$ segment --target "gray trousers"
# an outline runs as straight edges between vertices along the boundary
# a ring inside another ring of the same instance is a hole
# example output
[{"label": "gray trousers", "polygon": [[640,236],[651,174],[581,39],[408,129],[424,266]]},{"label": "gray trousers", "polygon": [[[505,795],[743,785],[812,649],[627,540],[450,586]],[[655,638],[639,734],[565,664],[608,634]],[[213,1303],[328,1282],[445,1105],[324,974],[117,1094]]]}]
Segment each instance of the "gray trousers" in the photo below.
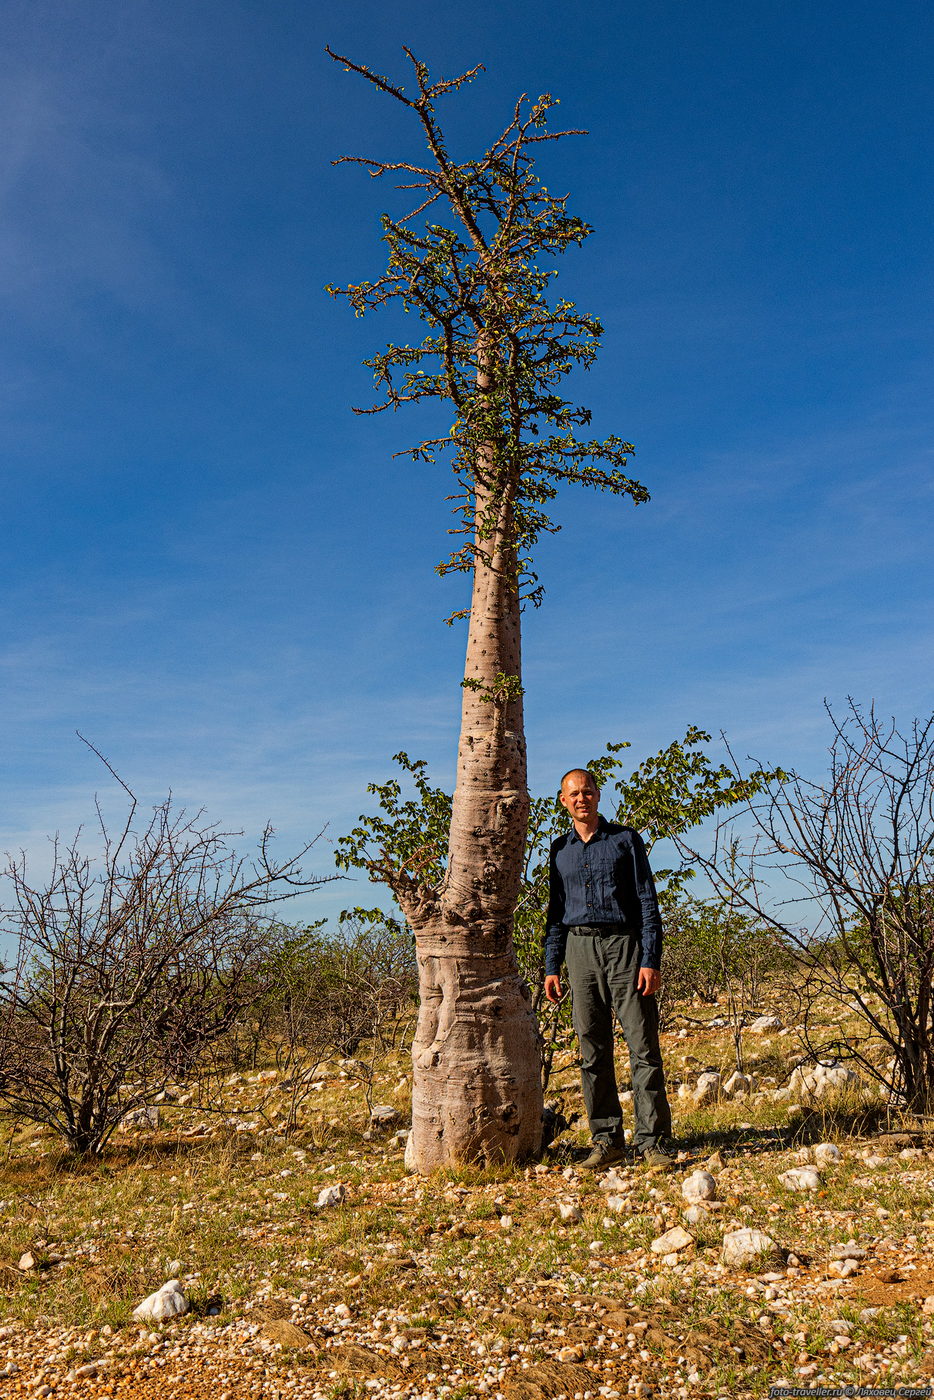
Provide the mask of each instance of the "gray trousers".
[{"label": "gray trousers", "polygon": [[641,960],[641,944],[637,933],[582,926],[569,932],[565,956],[573,1002],[573,1024],[580,1043],[582,1091],[593,1141],[621,1139],[623,1117],[616,1083],[612,1018],[614,1010],[628,1047],[632,1078],[635,1122],[634,1145],[639,1152],[646,1151],[671,1133],[671,1119],[658,1036],[658,1012],[654,996],[643,996],[635,989]]}]

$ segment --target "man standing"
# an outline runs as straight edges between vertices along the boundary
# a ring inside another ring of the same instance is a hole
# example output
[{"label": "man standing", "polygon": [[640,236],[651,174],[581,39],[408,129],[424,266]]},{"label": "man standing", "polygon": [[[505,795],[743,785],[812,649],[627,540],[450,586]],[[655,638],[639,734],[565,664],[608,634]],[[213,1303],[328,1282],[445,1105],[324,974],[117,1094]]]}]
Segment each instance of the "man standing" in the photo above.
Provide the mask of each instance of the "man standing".
[{"label": "man standing", "polygon": [[675,1160],[664,1144],[672,1126],[658,1036],[658,1016],[655,994],[660,984],[662,929],[656,893],[644,843],[636,830],[603,819],[598,812],[599,789],[588,770],[572,769],[563,777],[559,800],[572,816],[573,829],[551,843],[550,889],[545,946],[545,995],[552,1003],[562,999],[561,964],[566,960],[573,1001],[573,1023],[580,1042],[582,1090],[594,1145],[582,1166],[595,1171],[625,1157],[621,1107],[615,1077],[612,1015],[615,1011],[629,1049],[635,1114],[634,1144],[646,1164],[664,1169]]}]

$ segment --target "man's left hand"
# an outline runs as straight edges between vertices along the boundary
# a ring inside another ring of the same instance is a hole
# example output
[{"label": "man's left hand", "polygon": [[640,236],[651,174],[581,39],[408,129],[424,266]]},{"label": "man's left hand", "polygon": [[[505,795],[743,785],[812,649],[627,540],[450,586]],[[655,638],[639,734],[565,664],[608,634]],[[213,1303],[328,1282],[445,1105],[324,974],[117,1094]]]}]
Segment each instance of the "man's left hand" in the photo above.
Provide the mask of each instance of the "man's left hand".
[{"label": "man's left hand", "polygon": [[637,991],[643,996],[653,996],[659,989],[661,982],[661,976],[658,970],[643,966],[639,971],[637,982]]}]

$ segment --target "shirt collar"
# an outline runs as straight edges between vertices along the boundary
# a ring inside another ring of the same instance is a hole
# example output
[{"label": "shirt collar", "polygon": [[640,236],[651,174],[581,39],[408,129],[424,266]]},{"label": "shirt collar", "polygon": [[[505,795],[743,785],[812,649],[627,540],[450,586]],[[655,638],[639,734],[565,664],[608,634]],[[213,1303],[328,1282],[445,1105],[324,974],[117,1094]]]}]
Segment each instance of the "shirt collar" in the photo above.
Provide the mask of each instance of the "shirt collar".
[{"label": "shirt collar", "polygon": [[[601,814],[598,813],[598,821],[596,830],[590,840],[592,841],[604,833],[607,827],[607,823]],[[582,840],[573,824],[571,830],[571,839],[576,841],[580,844],[585,844]]]}]

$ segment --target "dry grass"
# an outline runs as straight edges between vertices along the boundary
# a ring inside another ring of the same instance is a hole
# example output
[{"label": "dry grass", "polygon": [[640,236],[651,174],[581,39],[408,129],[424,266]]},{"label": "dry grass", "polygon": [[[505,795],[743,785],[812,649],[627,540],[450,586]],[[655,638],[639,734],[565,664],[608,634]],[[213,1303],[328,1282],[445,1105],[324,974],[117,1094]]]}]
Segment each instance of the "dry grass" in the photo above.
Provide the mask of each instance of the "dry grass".
[{"label": "dry grass", "polygon": [[[175,1109],[159,1134],[125,1133],[98,1162],[65,1159],[50,1136],[17,1129],[4,1145],[0,1184],[6,1230],[1,1285],[8,1346],[18,1354],[25,1344],[58,1375],[105,1342],[121,1366],[146,1365],[155,1344],[131,1322],[131,1309],[179,1263],[193,1311],[166,1330],[178,1338],[237,1337],[249,1347],[276,1316],[295,1319],[309,1338],[308,1350],[264,1352],[262,1386],[287,1385],[302,1395],[400,1394],[541,1400],[561,1394],[636,1394],[648,1384],[665,1396],[759,1394],[772,1383],[909,1384],[924,1380],[933,1317],[921,1305],[934,1291],[934,1162],[926,1141],[907,1158],[860,1103],[815,1115],[765,1096],[699,1110],[676,1100],[677,1134],[686,1154],[678,1171],[666,1177],[628,1167],[625,1210],[610,1212],[598,1181],[574,1172],[575,1142],[562,1141],[544,1168],[444,1172],[427,1181],[405,1175],[401,1146],[391,1139],[363,1140],[366,1113],[359,1088],[332,1063],[297,1132],[286,1140],[275,1128],[276,1099],[265,1082],[226,1086],[222,1113],[258,1127],[238,1132],[234,1123],[193,1134],[202,1118],[189,1108]],[[650,1249],[653,1238],[682,1219],[681,1179],[720,1150],[719,1208],[698,1228],[686,1261],[666,1266]],[[801,1261],[776,1278],[724,1271],[718,1260],[723,1230],[746,1225],[761,1227]],[[674,1080],[711,1064],[729,1070],[729,1031],[698,1028],[666,1037],[666,1060]],[[808,1141],[837,1140],[845,1156],[812,1196],[788,1192],[776,1181]],[[794,1040],[786,1035],[748,1044],[747,1069],[783,1084],[796,1055]],[[402,1058],[392,1055],[380,1068],[375,1100],[406,1107]],[[853,1239],[867,1251],[856,1275],[844,1281],[827,1275],[831,1246]],[[344,1207],[316,1210],[320,1188],[339,1181],[348,1189]],[[561,1225],[556,1202],[571,1196],[581,1206],[582,1223]],[[23,1274],[15,1265],[26,1249],[39,1256],[40,1269]],[[575,1108],[577,1088],[565,1074],[565,1108]],[[867,1167],[865,1150],[884,1158]]]}]

